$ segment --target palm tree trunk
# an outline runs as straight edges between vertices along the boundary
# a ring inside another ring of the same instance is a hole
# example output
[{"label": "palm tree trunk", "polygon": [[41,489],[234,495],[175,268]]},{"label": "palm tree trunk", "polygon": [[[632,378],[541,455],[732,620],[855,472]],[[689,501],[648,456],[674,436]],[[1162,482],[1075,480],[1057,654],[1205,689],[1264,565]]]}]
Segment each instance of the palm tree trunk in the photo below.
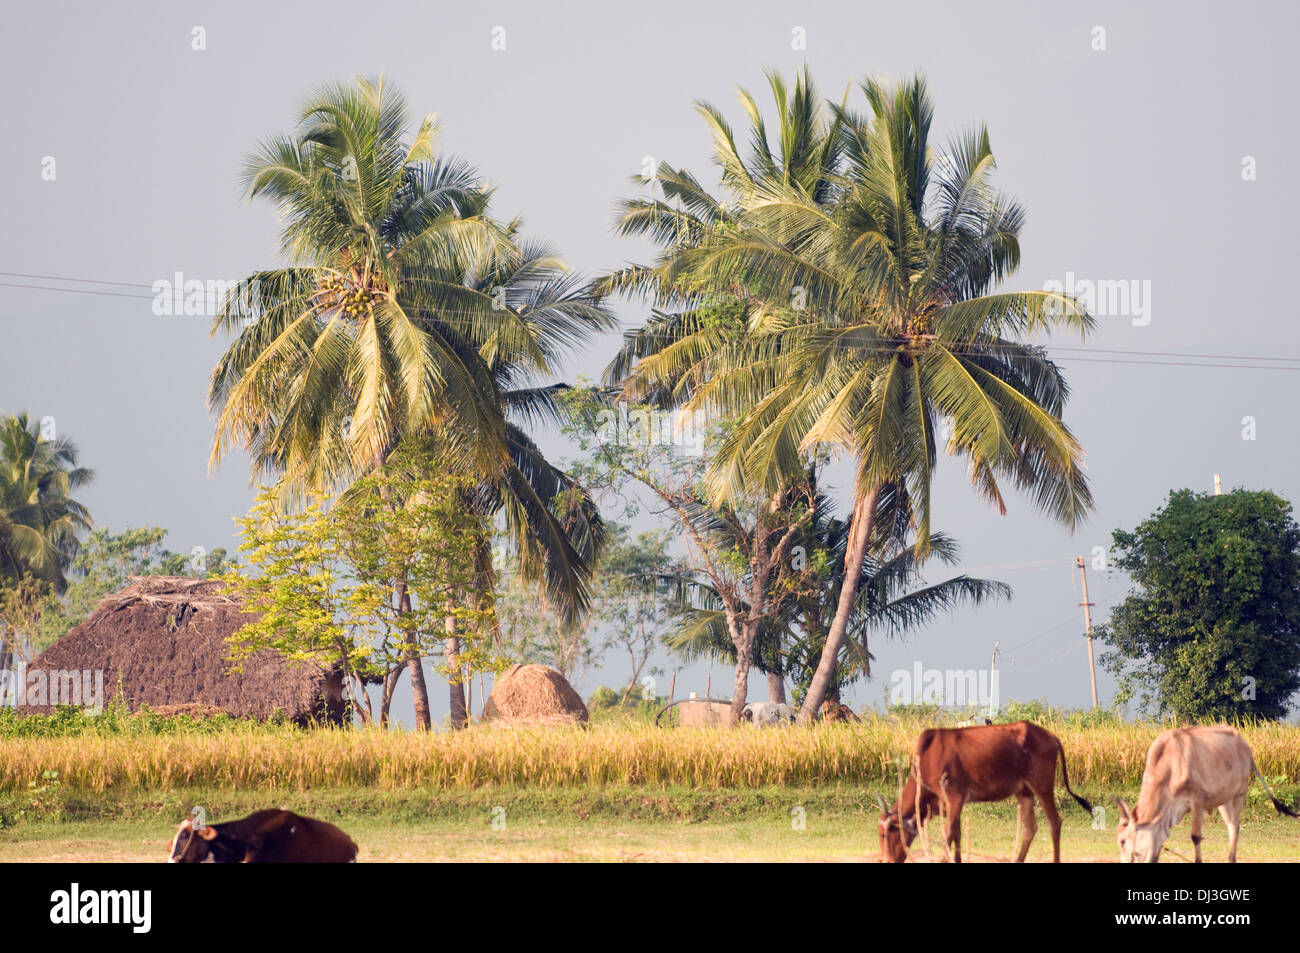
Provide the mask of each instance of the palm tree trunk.
[{"label": "palm tree trunk", "polygon": [[460,677],[461,667],[459,657],[459,639],[456,634],[456,618],[449,614],[445,620],[445,629],[447,637],[445,641],[445,654],[448,671],[455,673],[449,676],[449,684],[450,722],[453,729],[462,729],[468,726],[468,712],[464,687]]},{"label": "palm tree trunk", "polygon": [[749,671],[752,665],[753,646],[757,632],[757,622],[745,621],[737,630],[733,628],[733,640],[737,650],[737,661],[733,689],[733,694],[729,717],[730,724],[735,725],[739,724],[747,699]]},{"label": "palm tree trunk", "polygon": [[767,677],[769,696],[769,702],[779,704],[785,704],[787,700],[784,683],[784,676],[780,673],[768,671]]},{"label": "palm tree trunk", "polygon": [[[427,686],[423,671],[421,656],[416,645],[410,644],[407,654],[407,665],[411,677],[417,730],[426,731],[431,730],[431,713]],[[401,614],[408,614],[411,610],[411,599],[405,581],[401,580],[396,584]],[[408,640],[414,642],[415,634],[408,634]]]},{"label": "palm tree trunk", "polygon": [[818,666],[798,715],[798,724],[808,724],[816,717],[832,681],[839,651],[844,641],[858,592],[858,588],[871,537],[876,505],[882,488],[878,485],[860,497],[854,509],[849,539],[846,548],[844,572],[836,614],[831,624]]},{"label": "palm tree trunk", "polygon": [[419,653],[411,648],[407,657],[407,666],[410,673],[413,687],[413,696],[417,727],[418,730],[426,731],[431,730],[431,715],[428,697],[427,684],[425,680]]}]

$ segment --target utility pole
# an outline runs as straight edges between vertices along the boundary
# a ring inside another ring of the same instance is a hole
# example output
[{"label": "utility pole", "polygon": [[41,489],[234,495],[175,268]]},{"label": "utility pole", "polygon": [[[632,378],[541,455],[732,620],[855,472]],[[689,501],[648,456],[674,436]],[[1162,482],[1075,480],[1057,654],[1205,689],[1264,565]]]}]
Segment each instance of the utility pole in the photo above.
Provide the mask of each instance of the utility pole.
[{"label": "utility pole", "polygon": [[1078,556],[1075,562],[1081,573],[1083,600],[1080,604],[1084,610],[1085,632],[1088,642],[1088,650],[1091,686],[1092,704],[1094,709],[1098,708],[1098,700],[1096,682],[1093,642],[1091,632],[1090,609],[1093,605],[1088,599],[1085,562],[1084,557]]},{"label": "utility pole", "polygon": [[996,660],[999,654],[999,649],[1000,641],[995,641],[995,643],[991,657],[990,676],[990,694],[988,718],[992,718],[1000,705],[1000,701],[995,690],[996,682],[995,677],[996,667]]}]

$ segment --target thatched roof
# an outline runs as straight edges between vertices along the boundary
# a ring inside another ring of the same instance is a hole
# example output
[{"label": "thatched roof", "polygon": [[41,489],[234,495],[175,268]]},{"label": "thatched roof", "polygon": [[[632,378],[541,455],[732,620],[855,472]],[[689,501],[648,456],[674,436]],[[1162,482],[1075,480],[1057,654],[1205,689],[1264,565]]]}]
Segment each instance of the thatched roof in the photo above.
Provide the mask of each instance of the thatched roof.
[{"label": "thatched roof", "polygon": [[582,699],[558,671],[541,664],[516,664],[498,676],[482,712],[482,721],[504,723],[588,723],[589,713]]},{"label": "thatched roof", "polygon": [[[342,721],[341,677],[320,667],[289,663],[273,652],[263,651],[244,661],[242,674],[228,674],[230,649],[226,639],[251,619],[235,599],[223,593],[221,581],[185,577],[135,576],[126,588],[103,599],[90,616],[44,652],[28,667],[26,681],[30,684],[36,671],[103,671],[103,704],[120,693],[133,711],[146,704],[156,710],[177,712],[222,711],[238,716],[270,718],[277,709],[293,721]],[[49,713],[51,705],[29,703],[19,707],[23,713]]]}]

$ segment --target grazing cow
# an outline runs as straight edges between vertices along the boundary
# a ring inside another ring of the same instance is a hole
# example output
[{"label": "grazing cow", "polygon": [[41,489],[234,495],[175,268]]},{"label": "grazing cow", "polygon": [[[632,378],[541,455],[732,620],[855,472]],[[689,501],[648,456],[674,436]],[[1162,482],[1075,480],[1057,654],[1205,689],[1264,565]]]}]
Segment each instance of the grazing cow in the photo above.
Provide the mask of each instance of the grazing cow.
[{"label": "grazing cow", "polygon": [[903,862],[920,826],[942,808],[947,817],[946,840],[952,847],[954,861],[960,863],[960,813],[965,803],[992,802],[1014,797],[1019,801],[1018,850],[1016,862],[1023,862],[1037,827],[1034,815],[1034,798],[1039,799],[1051,830],[1054,862],[1060,862],[1060,818],[1054,792],[1056,762],[1060,760],[1065,790],[1090,814],[1092,805],[1070,789],[1062,744],[1054,734],[1030,722],[946,729],[928,729],[920,734],[913,753],[911,773],[896,804],[890,809],[881,798],[879,831],[883,862]]},{"label": "grazing cow", "polygon": [[1227,827],[1229,838],[1228,862],[1235,863],[1241,812],[1245,803],[1252,773],[1257,777],[1278,812],[1293,817],[1299,816],[1275,797],[1255,764],[1251,749],[1235,728],[1225,725],[1171,729],[1159,734],[1148,750],[1139,798],[1133,810],[1122,800],[1116,799],[1120,812],[1117,837],[1122,862],[1156,863],[1172,827],[1188,813],[1192,815],[1191,835],[1197,864],[1201,862],[1202,817],[1217,807]]},{"label": "grazing cow", "polygon": [[328,822],[301,816],[285,810],[262,810],[238,820],[195,828],[190,818],[180,824],[171,846],[169,863],[336,863],[355,862],[358,847],[345,832]]},{"label": "grazing cow", "polygon": [[861,720],[849,707],[832,700],[828,699],[823,701],[820,713],[821,720],[825,722],[834,723],[838,722],[847,723],[860,722]]},{"label": "grazing cow", "polygon": [[750,703],[744,706],[740,719],[759,725],[773,725],[783,722],[789,723],[795,721],[794,714],[788,705],[779,703],[761,702],[763,703]]}]

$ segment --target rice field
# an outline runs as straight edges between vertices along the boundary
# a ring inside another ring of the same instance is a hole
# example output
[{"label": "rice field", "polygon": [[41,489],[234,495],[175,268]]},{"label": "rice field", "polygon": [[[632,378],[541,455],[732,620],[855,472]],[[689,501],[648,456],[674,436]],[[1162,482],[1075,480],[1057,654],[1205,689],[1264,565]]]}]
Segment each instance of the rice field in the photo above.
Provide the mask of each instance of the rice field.
[{"label": "rice field", "polygon": [[[473,728],[460,732],[305,729],[242,722],[221,726],[171,727],[159,735],[130,720],[76,726],[66,735],[51,721],[49,735],[0,737],[0,861],[99,859],[144,862],[160,860],[175,824],[199,804],[213,821],[229,820],[272,805],[338,822],[361,844],[363,861],[670,860],[863,861],[877,858],[876,797],[897,791],[916,735],[935,718],[891,715],[852,724],[726,729],[657,728],[647,724],[603,723],[589,727]],[[1163,726],[1149,721],[1086,725],[1042,719],[1065,745],[1072,787],[1098,804],[1136,795],[1148,745]],[[1276,816],[1256,783],[1251,786],[1240,857],[1242,861],[1300,860],[1300,822]],[[1291,801],[1300,795],[1300,726],[1271,723],[1241,727],[1277,795]],[[968,861],[1010,860],[1016,836],[1015,805],[971,805],[962,817]],[[1063,800],[1063,859],[1107,863],[1115,859],[1114,830]],[[1227,840],[1216,816],[1207,823],[1206,858],[1220,860]],[[1041,814],[1030,861],[1050,861],[1050,843]],[[942,860],[937,827],[914,853],[914,860]],[[1168,861],[1178,862],[1187,849],[1185,820],[1171,837]]]},{"label": "rice field", "polygon": [[[512,786],[558,788],[647,785],[710,789],[837,785],[897,786],[917,733],[933,721],[882,716],[859,724],[736,730],[659,728],[649,725],[595,725],[591,727],[475,728],[460,732],[417,733],[404,731],[267,728],[219,732],[148,735],[82,733],[74,737],[0,738],[0,792],[20,793],[42,783],[56,782],[62,790],[91,793],[202,787],[290,792],[333,786],[396,791],[414,788],[449,791]],[[1072,785],[1096,789],[1137,788],[1147,748],[1162,726],[1142,721],[1087,727],[1048,723],[1064,744]],[[1263,774],[1284,788],[1300,781],[1300,727],[1276,723],[1241,727]]]}]

